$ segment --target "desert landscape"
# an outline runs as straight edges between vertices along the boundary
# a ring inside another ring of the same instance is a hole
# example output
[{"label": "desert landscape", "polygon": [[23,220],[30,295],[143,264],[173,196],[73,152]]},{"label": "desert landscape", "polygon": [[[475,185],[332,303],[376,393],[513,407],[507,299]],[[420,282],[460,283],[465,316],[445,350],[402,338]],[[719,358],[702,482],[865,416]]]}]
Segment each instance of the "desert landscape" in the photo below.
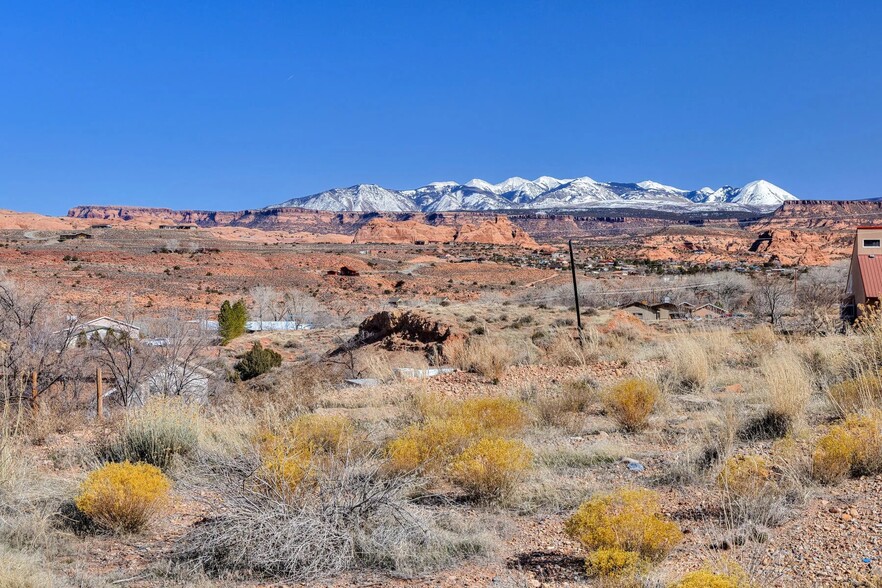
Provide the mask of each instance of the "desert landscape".
[{"label": "desert landscape", "polygon": [[4,3],[0,27],[0,588],[882,588],[882,93],[882,2],[554,2],[527,0],[467,2],[275,2],[40,2]]},{"label": "desert landscape", "polygon": [[[28,586],[265,586],[273,585],[524,586],[877,586],[880,580],[882,421],[879,416],[882,325],[872,312],[852,326],[839,317],[857,215],[882,215],[877,204],[798,203],[753,220],[698,222],[660,217],[541,217],[480,213],[409,216],[292,210],[213,214],[113,207],[76,207],[65,218],[4,212],[0,240],[2,332],[5,397],[0,469],[2,578],[30,578]],[[573,238],[581,328],[575,310],[567,240]]]}]

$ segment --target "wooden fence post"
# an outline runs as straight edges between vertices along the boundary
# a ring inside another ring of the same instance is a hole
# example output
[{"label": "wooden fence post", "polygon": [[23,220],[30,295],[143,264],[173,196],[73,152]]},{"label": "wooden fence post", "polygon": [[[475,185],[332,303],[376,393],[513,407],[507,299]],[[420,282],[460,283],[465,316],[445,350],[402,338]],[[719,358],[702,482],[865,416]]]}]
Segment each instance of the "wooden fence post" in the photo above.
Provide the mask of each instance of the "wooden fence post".
[{"label": "wooden fence post", "polygon": [[38,375],[36,371],[33,371],[31,375],[31,388],[32,396],[31,400],[32,408],[36,409],[38,406],[38,387],[37,383],[38,379]]},{"label": "wooden fence post", "polygon": [[96,367],[96,391],[97,395],[96,400],[96,413],[99,420],[103,418],[103,390],[102,371],[100,367]]}]

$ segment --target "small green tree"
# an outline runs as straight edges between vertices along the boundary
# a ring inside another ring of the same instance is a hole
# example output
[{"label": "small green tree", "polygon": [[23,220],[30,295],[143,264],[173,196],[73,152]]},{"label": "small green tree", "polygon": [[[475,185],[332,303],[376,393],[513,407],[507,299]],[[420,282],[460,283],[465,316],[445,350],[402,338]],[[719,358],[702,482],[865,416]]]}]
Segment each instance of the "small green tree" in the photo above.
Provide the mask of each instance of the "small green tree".
[{"label": "small green tree", "polygon": [[264,349],[259,342],[255,342],[251,350],[245,353],[240,360],[234,367],[242,380],[247,380],[253,378],[269,371],[273,368],[281,366],[282,358],[280,354],[270,349]]},{"label": "small green tree", "polygon": [[240,299],[232,305],[229,300],[225,300],[221,306],[218,316],[218,327],[223,346],[238,337],[245,333],[245,326],[248,319],[248,315],[244,300]]}]

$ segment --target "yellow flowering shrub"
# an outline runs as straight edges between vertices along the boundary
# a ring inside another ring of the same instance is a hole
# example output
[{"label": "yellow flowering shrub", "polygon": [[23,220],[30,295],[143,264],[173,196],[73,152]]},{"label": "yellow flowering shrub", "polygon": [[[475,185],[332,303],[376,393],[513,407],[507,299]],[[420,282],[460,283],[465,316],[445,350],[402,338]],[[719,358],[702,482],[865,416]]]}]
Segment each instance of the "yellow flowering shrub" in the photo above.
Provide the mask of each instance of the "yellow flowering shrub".
[{"label": "yellow flowering shrub", "polygon": [[717,480],[720,487],[725,491],[736,497],[755,497],[761,494],[772,480],[772,473],[771,466],[765,458],[755,455],[740,455],[728,458],[724,463]]},{"label": "yellow flowering shrub", "polygon": [[353,431],[353,425],[350,419],[341,415],[315,414],[306,414],[298,417],[292,421],[287,431],[287,435],[292,445],[309,447],[312,452],[319,452],[334,453],[347,446],[352,437]]},{"label": "yellow flowering shrub", "polygon": [[493,438],[482,438],[465,449],[449,466],[448,473],[452,481],[471,495],[484,498],[497,498],[507,493],[523,472],[531,467],[533,458],[532,452],[520,441],[495,437]]},{"label": "yellow flowering shrub", "polygon": [[144,463],[133,464],[127,461],[119,463],[110,463],[90,473],[81,485],[75,501],[76,507],[100,527],[115,531],[135,531],[144,527],[169,501],[170,482],[158,467]]},{"label": "yellow flowering shrub", "polygon": [[427,419],[422,423],[410,426],[400,435],[391,441],[387,448],[388,464],[393,471],[410,471],[420,468],[425,472],[434,472],[442,470],[471,443],[483,437],[502,437],[518,433],[527,425],[527,417],[523,405],[514,399],[488,397],[471,399],[460,402],[445,402],[422,399]]},{"label": "yellow flowering shrub", "polygon": [[278,432],[265,431],[257,438],[264,477],[276,489],[285,492],[291,492],[297,489],[308,477],[316,462],[331,459],[338,453],[351,447],[354,428],[350,419],[340,415],[314,414],[306,414],[296,418]]},{"label": "yellow flowering shrub", "polygon": [[645,380],[634,378],[629,378],[618,383],[608,390],[605,396],[605,406],[608,413],[616,419],[623,428],[630,431],[641,430],[647,426],[649,416],[652,412],[659,397],[659,389],[655,383]]},{"label": "yellow flowering shrub", "polygon": [[819,441],[812,455],[813,475],[816,479],[824,483],[833,483],[849,475],[859,475],[874,474],[882,471],[882,411],[876,409],[862,415],[849,415],[843,424],[833,426]]},{"label": "yellow flowering shrub", "polygon": [[626,551],[620,548],[597,549],[588,555],[585,560],[586,572],[589,576],[606,577],[620,577],[636,572],[641,562],[641,557],[639,553],[631,551]]},{"label": "yellow flowering shrub", "polygon": [[455,406],[449,418],[462,420],[476,430],[489,435],[511,435],[521,432],[527,424],[527,417],[522,403],[516,400],[497,397],[486,397],[465,400],[459,406]]},{"label": "yellow flowering shrub", "polygon": [[726,573],[715,573],[709,570],[704,569],[688,573],[678,581],[671,585],[671,588],[749,588],[751,584],[748,579],[746,574],[739,569],[734,572]]},{"label": "yellow flowering shrub", "polygon": [[661,559],[681,541],[683,535],[675,523],[665,518],[659,511],[657,494],[651,490],[638,488],[625,488],[598,495],[583,503],[565,523],[565,532],[590,551],[615,548],[638,553],[642,557],[650,560]]}]

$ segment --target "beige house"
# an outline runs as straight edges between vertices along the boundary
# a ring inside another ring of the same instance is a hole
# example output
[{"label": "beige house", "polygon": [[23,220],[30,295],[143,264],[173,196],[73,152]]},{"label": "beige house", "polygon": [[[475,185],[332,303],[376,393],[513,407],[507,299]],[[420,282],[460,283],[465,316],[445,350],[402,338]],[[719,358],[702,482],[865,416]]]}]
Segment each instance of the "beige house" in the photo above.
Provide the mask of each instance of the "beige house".
[{"label": "beige house", "polygon": [[667,302],[652,305],[642,302],[632,302],[621,307],[622,310],[639,318],[644,321],[661,321],[679,319],[683,318],[680,308],[675,304]]},{"label": "beige house", "polygon": [[855,237],[845,292],[842,303],[840,313],[843,320],[852,321],[860,316],[867,307],[878,306],[880,297],[882,293],[882,226],[861,226],[856,229]]},{"label": "beige house", "polygon": [[695,319],[713,319],[725,317],[727,314],[726,310],[718,306],[711,304],[706,304],[693,309],[690,316]]},{"label": "beige house", "polygon": [[645,321],[649,321],[656,320],[656,314],[654,309],[650,305],[640,302],[633,302],[621,307],[622,310]]},{"label": "beige house", "polygon": [[86,341],[98,339],[104,340],[107,335],[112,332],[115,336],[125,335],[131,339],[136,340],[140,338],[140,328],[129,323],[108,317],[104,316],[83,323],[77,324],[68,330],[70,334],[68,338],[68,346],[71,347],[84,344]]}]

